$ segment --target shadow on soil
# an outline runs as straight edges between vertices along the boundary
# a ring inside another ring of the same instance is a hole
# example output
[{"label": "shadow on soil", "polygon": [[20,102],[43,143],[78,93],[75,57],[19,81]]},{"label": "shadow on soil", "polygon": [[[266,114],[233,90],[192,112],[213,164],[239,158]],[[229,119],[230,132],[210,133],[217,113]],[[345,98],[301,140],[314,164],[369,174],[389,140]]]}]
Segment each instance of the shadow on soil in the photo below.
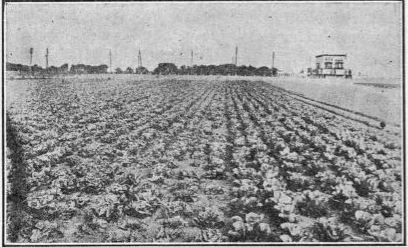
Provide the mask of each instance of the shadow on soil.
[{"label": "shadow on soil", "polygon": [[8,175],[7,179],[9,188],[8,189],[6,205],[7,203],[7,240],[11,242],[18,242],[21,231],[27,220],[26,214],[24,210],[27,206],[26,200],[28,189],[26,181],[27,174],[26,167],[24,163],[24,155],[20,139],[13,123],[9,115],[7,113],[6,120],[6,139],[9,150],[8,159],[12,163],[7,165]]}]

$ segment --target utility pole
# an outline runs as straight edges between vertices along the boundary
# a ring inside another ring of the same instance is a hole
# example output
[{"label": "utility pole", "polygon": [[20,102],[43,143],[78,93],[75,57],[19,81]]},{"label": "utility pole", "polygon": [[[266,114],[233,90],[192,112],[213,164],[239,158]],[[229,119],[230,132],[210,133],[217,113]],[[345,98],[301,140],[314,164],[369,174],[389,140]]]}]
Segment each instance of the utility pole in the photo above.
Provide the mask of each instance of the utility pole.
[{"label": "utility pole", "polygon": [[271,67],[272,71],[272,77],[274,75],[273,70],[274,72],[274,64],[275,56],[275,52],[272,52],[272,69]]},{"label": "utility pole", "polygon": [[111,74],[113,72],[112,65],[112,59],[111,48],[109,51],[109,55],[110,69]]},{"label": "utility pole", "polygon": [[142,61],[141,52],[139,48],[138,57],[138,67],[141,68],[142,66]]},{"label": "utility pole", "polygon": [[194,62],[194,54],[192,49],[191,51],[191,66],[193,66]]},{"label": "utility pole", "polygon": [[238,46],[236,46],[235,53],[235,66],[237,66],[238,50]]},{"label": "utility pole", "polygon": [[30,54],[30,63],[29,70],[30,74],[33,74],[32,67],[32,60],[33,52],[33,48],[30,48],[29,52]]},{"label": "utility pole", "polygon": [[30,54],[30,67],[32,64],[32,60],[33,52],[33,48],[30,48],[29,52]]},{"label": "utility pole", "polygon": [[272,52],[272,70],[274,68],[275,56],[275,52]]},{"label": "utility pole", "polygon": [[47,47],[46,49],[46,53],[45,57],[46,61],[45,64],[45,68],[48,69],[48,61],[49,51]]}]

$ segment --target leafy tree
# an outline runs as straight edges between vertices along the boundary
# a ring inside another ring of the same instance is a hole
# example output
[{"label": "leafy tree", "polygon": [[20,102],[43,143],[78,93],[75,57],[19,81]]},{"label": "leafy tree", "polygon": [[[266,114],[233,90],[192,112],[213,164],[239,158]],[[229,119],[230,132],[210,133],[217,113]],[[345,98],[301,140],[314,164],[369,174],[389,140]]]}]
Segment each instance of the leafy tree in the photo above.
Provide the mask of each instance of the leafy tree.
[{"label": "leafy tree", "polygon": [[137,69],[136,67],[135,73],[138,74],[149,74],[149,72],[147,68],[143,67],[138,67]]},{"label": "leafy tree", "polygon": [[43,71],[43,68],[39,66],[36,64],[33,66],[32,67],[32,72],[34,73],[38,73]]},{"label": "leafy tree", "polygon": [[182,65],[179,70],[179,74],[184,75],[189,74],[189,70],[188,67],[187,67],[184,65]]},{"label": "leafy tree", "polygon": [[133,74],[134,72],[132,68],[130,67],[128,67],[125,72],[128,74]]},{"label": "leafy tree", "polygon": [[59,69],[59,73],[67,73],[69,68],[68,64],[66,63],[62,65]]},{"label": "leafy tree", "polygon": [[178,69],[176,65],[172,63],[159,63],[157,68],[154,69],[153,74],[167,75],[170,74],[176,74],[178,73]]},{"label": "leafy tree", "polygon": [[122,69],[118,67],[118,68],[115,69],[115,73],[118,74],[119,74],[123,73]]},{"label": "leafy tree", "polygon": [[103,64],[101,65],[99,65],[98,68],[98,73],[107,73],[108,67],[107,65]]},{"label": "leafy tree", "polygon": [[268,67],[264,66],[262,67],[261,67],[257,69],[256,70],[256,75],[261,76],[272,76],[272,72]]}]

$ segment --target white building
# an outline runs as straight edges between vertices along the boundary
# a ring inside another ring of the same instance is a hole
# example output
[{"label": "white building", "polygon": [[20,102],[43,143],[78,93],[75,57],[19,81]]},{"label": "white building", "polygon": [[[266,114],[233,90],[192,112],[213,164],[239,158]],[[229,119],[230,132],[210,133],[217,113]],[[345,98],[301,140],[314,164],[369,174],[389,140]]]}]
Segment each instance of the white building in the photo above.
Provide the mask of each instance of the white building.
[{"label": "white building", "polygon": [[316,57],[316,67],[315,69],[311,69],[308,71],[309,76],[322,77],[324,78],[328,76],[338,77],[351,78],[352,74],[350,69],[345,69],[344,65],[347,59],[347,55],[343,54],[322,54],[317,56]]}]

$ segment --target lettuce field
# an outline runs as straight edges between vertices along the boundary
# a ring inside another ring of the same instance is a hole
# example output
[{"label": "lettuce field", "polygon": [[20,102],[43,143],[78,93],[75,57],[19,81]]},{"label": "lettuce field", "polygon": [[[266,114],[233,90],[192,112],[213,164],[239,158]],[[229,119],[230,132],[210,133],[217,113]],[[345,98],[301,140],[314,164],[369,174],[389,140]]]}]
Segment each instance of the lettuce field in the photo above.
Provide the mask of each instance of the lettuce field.
[{"label": "lettuce field", "polygon": [[114,75],[110,78],[72,78],[7,82],[7,148],[6,152],[7,190],[7,237],[9,242],[61,242],[288,242],[401,242],[403,229],[402,164],[402,135],[383,126],[366,124],[296,99],[284,91],[267,83],[241,80],[193,80],[164,78],[157,80],[116,79]]}]

